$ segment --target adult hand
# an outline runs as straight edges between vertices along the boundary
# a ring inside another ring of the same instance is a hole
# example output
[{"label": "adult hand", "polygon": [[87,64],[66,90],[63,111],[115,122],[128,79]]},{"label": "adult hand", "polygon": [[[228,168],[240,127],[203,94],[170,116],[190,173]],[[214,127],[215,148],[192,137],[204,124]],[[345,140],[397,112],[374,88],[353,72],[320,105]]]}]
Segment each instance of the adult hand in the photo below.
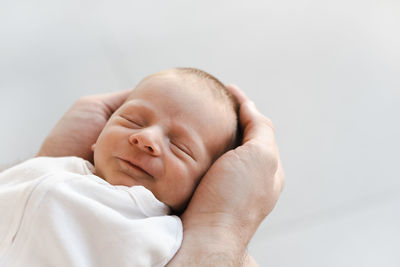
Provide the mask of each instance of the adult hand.
[{"label": "adult hand", "polygon": [[104,127],[107,121],[112,114],[125,100],[128,96],[131,90],[119,91],[121,92],[81,97],[73,105],[60,120],[52,130],[43,143],[37,155],[38,156],[51,156],[55,157],[62,156],[77,156],[93,162],[93,153],[90,148],[96,141],[99,134]]},{"label": "adult hand", "polygon": [[237,87],[231,85],[227,88],[238,98],[240,106],[239,116],[241,126],[243,130],[243,138],[242,145],[222,155],[211,167],[199,184],[186,210],[182,216],[184,231],[183,245],[169,265],[174,266],[194,265],[221,266],[234,266],[241,265],[247,244],[264,218],[271,212],[277,201],[284,185],[284,175],[280,160],[278,148],[274,136],[274,128],[270,120],[261,114],[254,105]]},{"label": "adult hand", "polygon": [[[274,136],[272,123],[268,119],[258,112],[250,100],[234,86],[227,86],[238,98],[240,105],[240,119],[244,134],[243,145],[225,154],[215,162],[200,183],[187,209],[182,216],[184,231],[184,238],[182,246],[171,262],[170,266],[194,264],[212,266],[227,266],[229,261],[234,265],[238,265],[243,261],[248,266],[255,264],[251,257],[243,257],[247,245],[261,221],[270,213],[278,198],[284,183],[284,177]],[[85,97],[78,99],[57,124],[45,140],[37,156],[78,156],[91,161],[93,156],[90,148],[95,142],[102,129],[113,112],[122,104],[129,94],[130,89],[122,92]]]}]

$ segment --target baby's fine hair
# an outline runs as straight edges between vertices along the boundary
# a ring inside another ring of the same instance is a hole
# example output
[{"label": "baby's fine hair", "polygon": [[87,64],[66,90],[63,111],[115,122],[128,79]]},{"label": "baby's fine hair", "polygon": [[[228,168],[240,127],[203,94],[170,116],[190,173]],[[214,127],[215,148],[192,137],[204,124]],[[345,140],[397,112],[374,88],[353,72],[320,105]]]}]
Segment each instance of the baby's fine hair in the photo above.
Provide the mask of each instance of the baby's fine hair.
[{"label": "baby's fine hair", "polygon": [[177,73],[182,74],[190,74],[196,77],[200,80],[208,81],[212,87],[212,93],[213,93],[215,97],[219,98],[219,99],[228,101],[231,105],[233,109],[236,114],[238,113],[239,105],[237,100],[231,92],[226,88],[224,84],[215,77],[212,75],[202,70],[196,68],[186,67],[178,67],[174,69]]},{"label": "baby's fine hair", "polygon": [[214,96],[218,99],[224,102],[230,106],[235,115],[236,121],[236,130],[234,135],[234,139],[230,148],[229,149],[233,148],[239,145],[241,140],[240,127],[238,114],[239,112],[239,105],[238,101],[234,95],[228,90],[222,82],[212,75],[202,70],[196,68],[186,67],[178,67],[174,69],[178,74],[187,75],[192,75],[202,81],[207,81],[211,91]]}]

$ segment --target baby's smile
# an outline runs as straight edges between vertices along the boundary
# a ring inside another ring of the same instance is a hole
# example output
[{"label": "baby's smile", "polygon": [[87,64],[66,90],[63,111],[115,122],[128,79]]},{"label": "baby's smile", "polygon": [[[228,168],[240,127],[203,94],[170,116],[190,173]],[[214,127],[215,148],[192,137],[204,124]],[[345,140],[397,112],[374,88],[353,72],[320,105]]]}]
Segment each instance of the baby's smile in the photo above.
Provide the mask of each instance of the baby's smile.
[{"label": "baby's smile", "polygon": [[124,170],[129,174],[136,177],[139,171],[139,174],[144,174],[148,176],[149,178],[153,178],[153,177],[149,172],[137,165],[131,161],[120,158],[121,162],[121,168]]},{"label": "baby's smile", "polygon": [[94,158],[96,174],[111,184],[129,186],[142,185],[152,192],[157,198],[175,210],[180,210],[186,205],[198,183],[213,161],[229,147],[236,133],[236,114],[233,109],[229,110],[226,103],[218,99],[208,84],[193,76],[184,77],[175,70],[169,70],[151,76],[145,79],[138,85],[125,102],[111,117],[102,131],[96,143],[94,151]]}]

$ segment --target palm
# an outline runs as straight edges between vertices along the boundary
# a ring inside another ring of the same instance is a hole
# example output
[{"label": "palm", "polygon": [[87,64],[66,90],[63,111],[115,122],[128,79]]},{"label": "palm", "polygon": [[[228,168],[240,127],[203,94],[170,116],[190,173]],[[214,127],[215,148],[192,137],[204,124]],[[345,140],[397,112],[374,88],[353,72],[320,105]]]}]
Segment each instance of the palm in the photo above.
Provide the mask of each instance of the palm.
[{"label": "palm", "polygon": [[84,97],[75,102],[73,106],[68,111],[53,129],[43,143],[37,156],[77,156],[85,159],[91,161],[93,160],[93,154],[90,148],[96,141],[98,136],[112,114],[123,102],[131,90],[127,90],[121,92],[88,97]]},{"label": "palm", "polygon": [[195,192],[186,211],[182,216],[184,225],[186,224],[186,228],[195,225],[200,221],[214,220],[207,222],[213,225],[226,221],[229,226],[245,225],[239,234],[243,237],[243,242],[247,243],[260,223],[271,211],[275,205],[283,186],[284,176],[275,139],[271,122],[257,111],[255,107],[244,95],[240,95],[240,91],[235,93],[241,105],[240,110],[240,121],[244,131],[243,144],[235,149],[224,154],[214,163],[203,178]]}]

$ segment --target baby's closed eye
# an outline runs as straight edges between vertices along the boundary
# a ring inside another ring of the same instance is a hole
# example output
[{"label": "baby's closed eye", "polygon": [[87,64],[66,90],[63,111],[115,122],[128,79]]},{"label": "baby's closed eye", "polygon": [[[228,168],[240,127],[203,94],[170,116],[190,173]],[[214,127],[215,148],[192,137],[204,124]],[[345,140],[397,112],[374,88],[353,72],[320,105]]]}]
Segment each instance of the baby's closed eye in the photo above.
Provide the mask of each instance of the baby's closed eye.
[{"label": "baby's closed eye", "polygon": [[178,149],[180,153],[181,152],[183,152],[184,153],[190,157],[193,158],[193,157],[192,153],[189,148],[185,145],[176,141],[170,141],[171,144],[174,149]]},{"label": "baby's closed eye", "polygon": [[143,122],[141,120],[123,115],[121,113],[120,117],[126,121],[132,124],[132,126],[138,127],[139,128],[144,126]]}]

